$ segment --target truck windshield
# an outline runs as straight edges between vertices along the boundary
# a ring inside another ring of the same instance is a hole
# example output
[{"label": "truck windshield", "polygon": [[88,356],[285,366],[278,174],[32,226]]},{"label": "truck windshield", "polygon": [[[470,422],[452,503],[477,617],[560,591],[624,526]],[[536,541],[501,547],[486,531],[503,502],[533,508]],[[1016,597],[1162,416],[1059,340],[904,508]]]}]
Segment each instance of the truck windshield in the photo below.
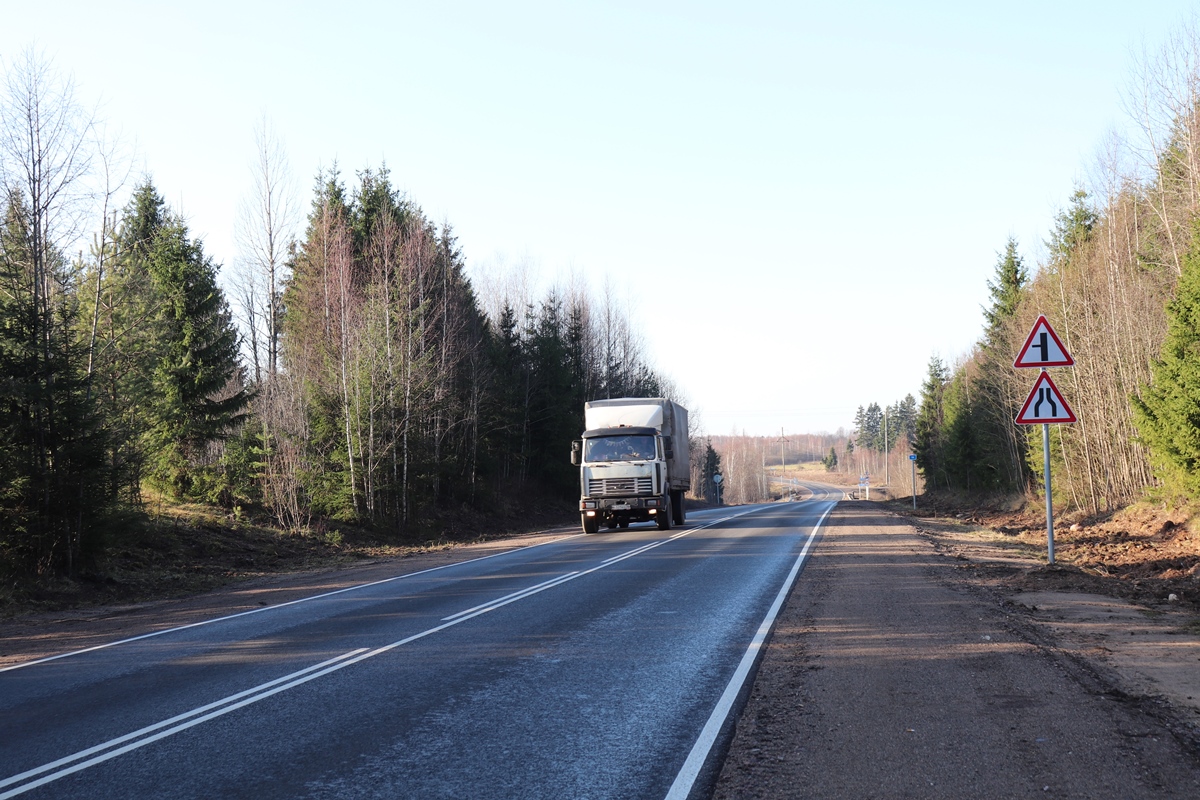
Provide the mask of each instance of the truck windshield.
[{"label": "truck windshield", "polygon": [[647,460],[655,460],[656,454],[655,437],[646,435],[629,435],[625,436],[607,436],[585,439],[585,447],[584,460],[588,462],[601,462]]}]

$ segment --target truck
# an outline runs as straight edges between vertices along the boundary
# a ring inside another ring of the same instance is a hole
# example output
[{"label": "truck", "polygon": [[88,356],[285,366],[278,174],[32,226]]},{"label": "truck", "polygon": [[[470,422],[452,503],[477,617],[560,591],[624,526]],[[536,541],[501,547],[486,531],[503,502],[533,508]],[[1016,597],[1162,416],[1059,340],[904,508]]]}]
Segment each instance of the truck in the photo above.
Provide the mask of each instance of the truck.
[{"label": "truck", "polygon": [[622,398],[585,402],[585,428],[581,438],[572,442],[571,463],[580,467],[580,509],[583,532],[597,533],[601,526],[627,528],[631,522],[655,521],[659,530],[669,530],[673,524],[683,525],[685,518],[684,495],[690,487],[690,451],[687,410],[679,404],[665,398]]}]

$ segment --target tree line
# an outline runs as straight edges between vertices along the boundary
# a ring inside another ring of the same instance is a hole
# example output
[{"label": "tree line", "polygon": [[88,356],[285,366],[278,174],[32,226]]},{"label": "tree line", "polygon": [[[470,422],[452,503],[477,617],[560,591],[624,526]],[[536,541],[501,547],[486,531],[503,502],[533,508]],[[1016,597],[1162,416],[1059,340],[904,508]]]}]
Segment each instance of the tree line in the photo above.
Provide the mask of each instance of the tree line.
[{"label": "tree line", "polygon": [[706,446],[713,452],[709,459],[716,467],[701,474],[693,467],[693,492],[704,493],[705,499],[715,499],[710,479],[715,471],[723,475],[721,501],[728,504],[741,504],[763,502],[779,496],[780,486],[777,478],[772,485],[773,477],[800,464],[823,463],[828,471],[844,472],[853,468],[846,454],[855,452],[853,443],[846,431],[840,430],[836,433],[781,434],[777,436],[754,436],[746,434],[717,435],[706,438]]},{"label": "tree line", "polygon": [[302,230],[293,233],[285,151],[265,126],[259,129],[253,193],[244,204],[237,233],[239,256],[230,297],[220,288],[218,265],[148,176],[127,180],[117,150],[102,141],[94,117],[77,98],[72,83],[34,53],[8,64],[0,104],[0,174],[4,191],[0,235],[0,570],[12,576],[79,572],[119,530],[118,518],[144,503],[144,492],[237,508],[261,508],[287,530],[304,531],[316,517],[358,522],[397,535],[421,530],[440,510],[465,506],[492,512],[543,499],[566,507],[578,488],[567,445],[581,431],[583,402],[604,397],[674,395],[672,385],[651,365],[628,310],[608,292],[598,299],[584,286],[554,287],[538,297],[479,298],[450,223],[434,224],[414,201],[396,190],[386,167],[359,170],[349,181],[336,167],[317,173]]},{"label": "tree line", "polygon": [[1054,379],[1079,419],[1076,424],[1051,426],[1052,474],[1056,501],[1093,514],[1107,512],[1151,494],[1189,500],[1200,495],[1200,349],[1200,236],[1200,34],[1193,24],[1176,30],[1160,51],[1144,56],[1128,99],[1133,135],[1112,137],[1092,170],[1090,185],[1078,187],[1057,215],[1041,261],[1031,270],[1011,237],[998,255],[981,337],[969,353],[953,364],[932,358],[922,387],[914,448],[929,490],[978,494],[1019,494],[1039,491],[1042,460],[1041,432],[1013,424],[1034,380],[1030,371],[1011,366],[1038,314],[1045,314],[1076,361],[1074,368],[1055,370]]}]

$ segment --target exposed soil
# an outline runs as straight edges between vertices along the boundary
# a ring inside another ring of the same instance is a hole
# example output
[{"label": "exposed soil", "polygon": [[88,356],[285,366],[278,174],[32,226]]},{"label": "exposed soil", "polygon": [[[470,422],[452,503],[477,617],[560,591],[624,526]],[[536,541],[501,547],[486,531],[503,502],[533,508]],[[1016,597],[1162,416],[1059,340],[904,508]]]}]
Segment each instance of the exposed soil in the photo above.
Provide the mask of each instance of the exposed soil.
[{"label": "exposed soil", "polygon": [[892,511],[914,519],[915,526],[951,555],[976,562],[975,572],[1008,591],[1070,591],[1103,595],[1154,606],[1165,602],[1200,615],[1200,519],[1191,517],[1189,510],[1173,510],[1146,504],[1136,505],[1112,514],[1093,518],[1077,515],[1055,520],[1055,566],[1046,564],[1047,536],[1044,511],[1004,511],[910,508],[899,502],[887,504]]},{"label": "exposed soil", "polygon": [[[1101,519],[1068,519],[1056,533],[1056,565],[1047,565],[1044,516],[1023,512],[912,509],[901,503],[851,501],[840,504],[815,555],[781,614],[730,746],[716,789],[716,798],[1043,796],[1200,797],[1200,540],[1186,514],[1143,506]],[[1055,758],[1034,757],[1031,749],[1061,750]],[[974,637],[983,650],[954,652]],[[957,619],[945,620],[946,607],[958,607]],[[1001,669],[987,660],[1002,657],[1011,660]],[[982,701],[985,713],[971,715]]]}]

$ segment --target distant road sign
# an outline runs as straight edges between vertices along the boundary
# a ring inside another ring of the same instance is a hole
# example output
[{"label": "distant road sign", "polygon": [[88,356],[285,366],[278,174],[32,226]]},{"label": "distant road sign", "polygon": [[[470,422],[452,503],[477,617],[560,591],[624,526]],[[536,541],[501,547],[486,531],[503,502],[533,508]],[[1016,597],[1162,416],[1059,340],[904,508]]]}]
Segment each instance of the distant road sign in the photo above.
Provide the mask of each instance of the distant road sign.
[{"label": "distant road sign", "polygon": [[910,454],[907,458],[911,461],[916,461],[917,459],[917,455],[915,454]]},{"label": "distant road sign", "polygon": [[1073,423],[1078,420],[1047,373],[1043,372],[1039,377],[1015,420],[1016,424],[1050,424]]},{"label": "distant road sign", "polygon": [[1065,366],[1073,366],[1074,361],[1043,314],[1038,318],[1014,363],[1015,368],[1039,368]]}]

